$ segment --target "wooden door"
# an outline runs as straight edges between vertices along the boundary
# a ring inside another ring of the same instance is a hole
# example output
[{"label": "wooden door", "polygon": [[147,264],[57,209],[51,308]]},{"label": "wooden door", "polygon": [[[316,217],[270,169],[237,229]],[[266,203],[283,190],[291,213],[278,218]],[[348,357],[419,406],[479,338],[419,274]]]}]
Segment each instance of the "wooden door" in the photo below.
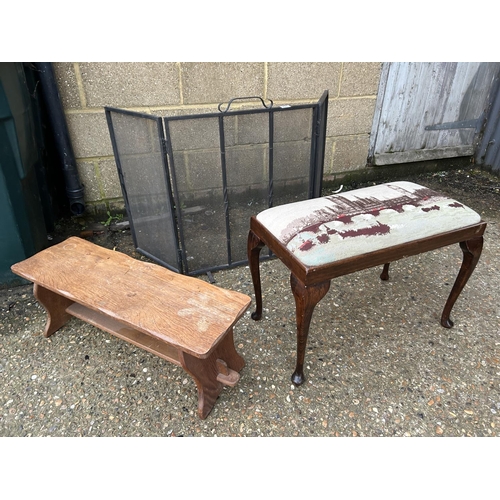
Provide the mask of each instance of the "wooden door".
[{"label": "wooden door", "polygon": [[468,62],[398,62],[396,63],[384,63],[383,67],[372,129],[368,162],[373,165],[384,165],[462,156],[472,156],[476,148],[480,132],[490,100],[490,93],[495,79],[500,69],[500,63]]}]

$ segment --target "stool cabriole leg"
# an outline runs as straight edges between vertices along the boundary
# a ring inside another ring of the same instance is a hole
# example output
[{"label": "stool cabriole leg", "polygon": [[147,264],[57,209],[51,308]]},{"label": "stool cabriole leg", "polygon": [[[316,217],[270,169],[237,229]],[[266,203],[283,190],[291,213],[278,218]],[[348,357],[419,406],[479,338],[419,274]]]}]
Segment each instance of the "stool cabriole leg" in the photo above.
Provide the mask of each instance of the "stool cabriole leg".
[{"label": "stool cabriole leg", "polygon": [[260,320],[262,316],[262,297],[259,258],[261,249],[264,247],[264,243],[254,232],[250,230],[248,236],[247,251],[250,269],[254,288],[256,305],[256,309],[251,315],[252,319],[256,320]]},{"label": "stool cabriole leg", "polygon": [[73,301],[51,291],[35,283],[33,291],[35,297],[38,301],[45,309],[47,313],[47,320],[44,333],[45,338],[51,335],[67,323],[71,319],[71,315],[65,311],[67,307],[74,303]]},{"label": "stool cabriole leg", "polygon": [[385,263],[381,274],[380,277],[381,280],[385,281],[389,280],[389,269],[390,263]]},{"label": "stool cabriole leg", "polygon": [[444,327],[449,328],[453,327],[453,322],[450,318],[450,314],[453,307],[461,292],[472,274],[481,255],[483,244],[483,236],[459,243],[463,253],[463,261],[459,272],[443,310],[441,321],[441,325]]},{"label": "stool cabriole leg", "polygon": [[309,328],[313,312],[316,305],[328,292],[330,285],[330,280],[316,284],[306,286],[291,273],[290,281],[293,294],[295,299],[296,305],[297,341],[297,354],[296,367],[291,379],[296,386],[301,385],[305,380],[303,369]]}]

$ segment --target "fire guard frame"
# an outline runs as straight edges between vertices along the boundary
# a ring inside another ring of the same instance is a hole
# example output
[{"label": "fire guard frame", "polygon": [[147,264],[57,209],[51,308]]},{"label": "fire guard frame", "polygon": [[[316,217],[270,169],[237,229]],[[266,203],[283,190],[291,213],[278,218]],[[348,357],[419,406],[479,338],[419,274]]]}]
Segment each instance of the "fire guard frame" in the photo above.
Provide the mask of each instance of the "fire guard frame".
[{"label": "fire guard frame", "polygon": [[274,107],[271,100],[269,106],[260,98],[264,108],[229,111],[231,100],[225,110],[213,113],[164,117],[107,107],[105,111],[120,182],[135,248],[146,257],[174,271],[189,275],[196,275],[247,264],[246,247],[250,216],[270,207],[321,195],[327,119],[328,91],[315,103]]}]

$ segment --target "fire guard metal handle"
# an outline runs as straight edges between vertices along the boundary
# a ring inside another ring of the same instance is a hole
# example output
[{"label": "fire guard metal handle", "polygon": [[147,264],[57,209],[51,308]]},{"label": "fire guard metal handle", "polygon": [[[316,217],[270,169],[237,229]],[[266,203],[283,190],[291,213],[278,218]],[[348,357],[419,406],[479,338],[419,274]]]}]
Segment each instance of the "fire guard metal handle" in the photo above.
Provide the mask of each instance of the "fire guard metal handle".
[{"label": "fire guard metal handle", "polygon": [[219,111],[222,113],[226,113],[229,109],[234,100],[240,100],[259,99],[264,107],[264,108],[268,109],[273,107],[273,101],[270,99],[266,99],[270,102],[269,106],[265,104],[264,100],[260,97],[256,96],[251,96],[249,97],[240,97],[234,98],[229,101],[227,106],[225,110],[222,110],[221,107],[224,103],[220,103],[218,106]]}]

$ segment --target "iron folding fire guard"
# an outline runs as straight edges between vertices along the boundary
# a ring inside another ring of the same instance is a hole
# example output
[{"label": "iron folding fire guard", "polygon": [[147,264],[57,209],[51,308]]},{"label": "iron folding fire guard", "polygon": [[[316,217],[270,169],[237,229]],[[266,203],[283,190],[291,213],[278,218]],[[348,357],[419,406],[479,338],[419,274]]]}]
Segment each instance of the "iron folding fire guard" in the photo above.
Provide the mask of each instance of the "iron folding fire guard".
[{"label": "iron folding fire guard", "polygon": [[229,110],[234,99],[216,113],[163,117],[107,107],[105,111],[122,191],[136,251],[173,271],[191,275],[196,275],[247,264],[246,247],[250,216],[272,206],[320,196],[325,149],[328,95],[326,90],[317,103],[277,106],[260,98],[236,98],[240,100],[260,99],[263,107]]}]

